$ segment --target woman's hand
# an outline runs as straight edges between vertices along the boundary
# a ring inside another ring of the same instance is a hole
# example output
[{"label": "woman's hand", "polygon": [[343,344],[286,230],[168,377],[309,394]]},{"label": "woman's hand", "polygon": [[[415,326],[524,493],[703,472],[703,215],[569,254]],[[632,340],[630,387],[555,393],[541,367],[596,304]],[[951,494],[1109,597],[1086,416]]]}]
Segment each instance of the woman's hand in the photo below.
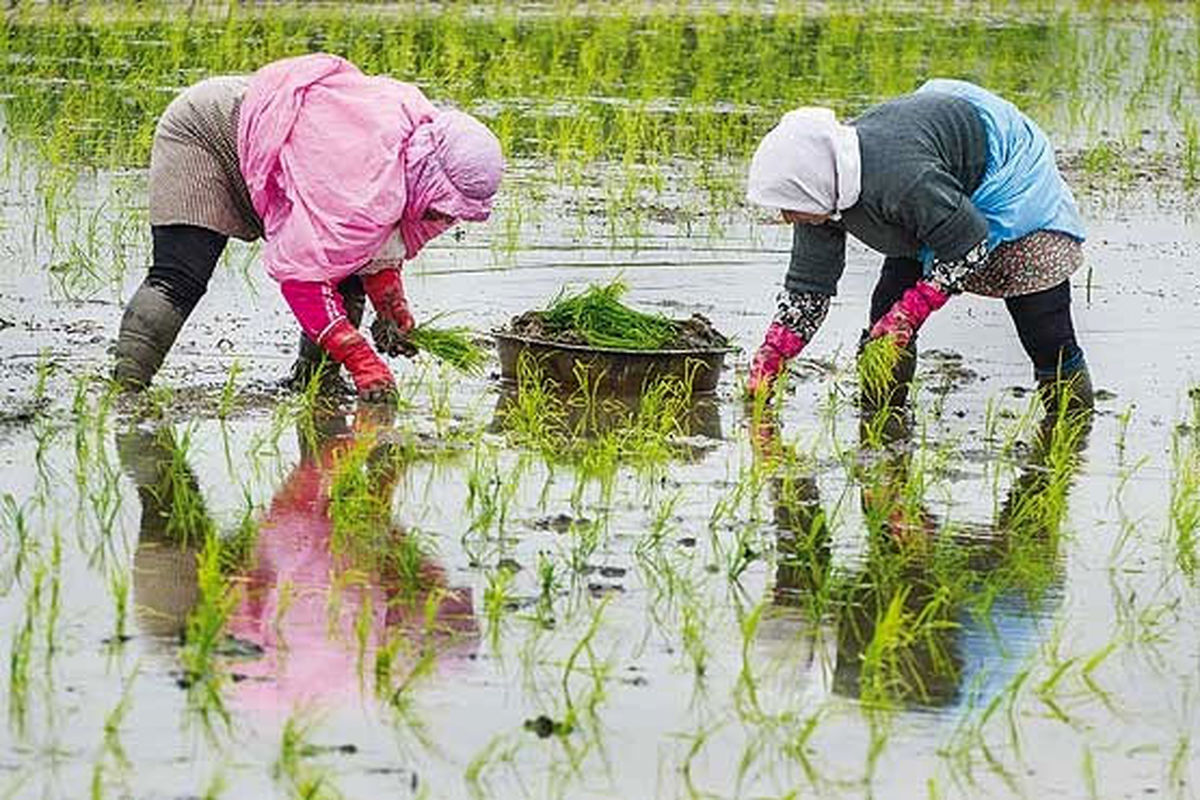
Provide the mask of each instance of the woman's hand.
[{"label": "woman's hand", "polygon": [[354,325],[347,320],[340,293],[329,282],[284,281],[281,285],[282,294],[307,336],[350,372],[360,398],[370,401],[378,401],[388,399],[395,391],[395,381],[387,366],[372,349]]},{"label": "woman's hand", "polygon": [[799,354],[806,343],[799,335],[778,321],[774,321],[768,328],[764,337],[752,360],[746,388],[748,394],[755,395],[761,392],[769,392],[779,374],[786,368],[787,361]]},{"label": "woman's hand", "polygon": [[372,349],[358,330],[344,318],[334,323],[318,342],[335,361],[344,365],[350,373],[360,398],[368,402],[386,402],[393,398],[396,390],[394,378],[389,368]]},{"label": "woman's hand", "polygon": [[370,327],[373,340],[379,351],[391,356],[403,355],[410,358],[414,357],[418,349],[410,342],[394,320],[378,316]]},{"label": "woman's hand", "polygon": [[365,291],[379,317],[394,322],[399,334],[407,334],[414,326],[414,320],[407,303],[399,266],[394,269],[390,267],[371,274],[361,275]]},{"label": "woman's hand", "polygon": [[900,347],[907,347],[920,328],[932,313],[942,307],[950,297],[949,293],[934,282],[922,280],[904,292],[901,298],[872,326],[869,335],[872,340],[890,335]]}]

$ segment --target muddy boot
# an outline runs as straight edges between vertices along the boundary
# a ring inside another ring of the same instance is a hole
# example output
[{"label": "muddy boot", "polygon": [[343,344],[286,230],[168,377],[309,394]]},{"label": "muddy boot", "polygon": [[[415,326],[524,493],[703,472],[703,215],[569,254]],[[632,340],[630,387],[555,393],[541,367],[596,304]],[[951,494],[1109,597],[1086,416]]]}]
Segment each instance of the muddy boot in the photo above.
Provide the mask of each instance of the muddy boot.
[{"label": "muddy boot", "polygon": [[[892,379],[887,389],[882,393],[871,393],[860,387],[860,415],[865,418],[873,417],[885,409],[901,413],[907,406],[910,389],[915,373],[917,354],[917,341],[915,335],[906,348],[902,349],[900,358],[893,369]],[[860,355],[870,339],[868,331],[864,330],[860,338],[858,352]]]},{"label": "muddy boot", "polygon": [[115,352],[114,380],[127,390],[140,390],[146,388],[161,366],[166,354],[173,344],[186,318],[175,307],[163,292],[144,281],[124,310]]},{"label": "muddy boot", "polygon": [[1046,412],[1041,424],[1041,434],[1044,438],[1050,435],[1060,420],[1073,424],[1078,423],[1082,432],[1086,432],[1090,427],[1094,406],[1094,391],[1089,372],[1086,365],[1065,377],[1039,380],[1037,390],[1040,400]]},{"label": "muddy boot", "polygon": [[1090,415],[1094,407],[1094,392],[1088,368],[1084,366],[1068,375],[1058,378],[1045,379],[1038,382],[1037,391],[1048,418],[1057,418],[1062,415]]},{"label": "muddy boot", "polygon": [[[304,391],[322,367],[320,393],[327,397],[353,397],[356,392],[353,386],[342,374],[341,366],[328,357],[324,350],[301,332],[297,358],[283,384],[292,391]],[[347,318],[356,328],[360,326],[365,306],[365,296],[357,279],[349,279],[338,286]],[[351,280],[358,284],[357,290],[349,284]]]},{"label": "muddy boot", "polygon": [[290,374],[285,381],[287,388],[299,392],[304,392],[319,371],[321,378],[320,394],[329,397],[349,397],[354,395],[354,389],[342,375],[340,365],[330,359],[324,351],[305,335],[301,333],[298,355],[292,366]]}]

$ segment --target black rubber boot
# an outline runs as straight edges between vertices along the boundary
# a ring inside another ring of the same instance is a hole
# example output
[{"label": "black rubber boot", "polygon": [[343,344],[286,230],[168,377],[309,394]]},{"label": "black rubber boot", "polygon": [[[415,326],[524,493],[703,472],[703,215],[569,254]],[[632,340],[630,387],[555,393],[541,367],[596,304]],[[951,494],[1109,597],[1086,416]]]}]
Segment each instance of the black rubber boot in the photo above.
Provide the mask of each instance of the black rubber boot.
[{"label": "black rubber boot", "polygon": [[173,344],[186,318],[175,307],[162,291],[144,281],[126,307],[121,322],[115,354],[116,360],[112,376],[124,389],[139,390],[147,387],[161,366],[165,356]]},{"label": "black rubber boot", "polygon": [[1062,416],[1069,420],[1077,418],[1089,418],[1094,408],[1094,391],[1089,371],[1086,365],[1065,376],[1039,380],[1037,389],[1040,400],[1046,413],[1044,424],[1052,425]]},{"label": "black rubber boot", "polygon": [[[334,397],[353,397],[357,391],[342,373],[341,366],[329,359],[325,351],[305,334],[301,333],[297,357],[285,382],[286,386],[293,391],[302,391],[306,388],[323,365],[321,395]],[[365,298],[359,281],[355,280],[356,286],[345,281],[338,287],[348,319],[356,328],[360,326],[365,308]]]}]

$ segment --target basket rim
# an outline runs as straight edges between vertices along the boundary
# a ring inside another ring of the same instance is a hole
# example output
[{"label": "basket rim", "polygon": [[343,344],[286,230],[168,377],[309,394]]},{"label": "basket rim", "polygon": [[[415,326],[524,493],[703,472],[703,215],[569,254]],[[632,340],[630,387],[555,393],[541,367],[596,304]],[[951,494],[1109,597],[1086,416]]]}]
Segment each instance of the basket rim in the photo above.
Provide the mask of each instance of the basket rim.
[{"label": "basket rim", "polygon": [[639,356],[648,358],[685,355],[700,356],[722,355],[741,351],[740,347],[729,345],[722,347],[686,349],[655,349],[651,350],[641,349],[600,347],[559,342],[525,336],[502,330],[492,330],[490,333],[497,342],[504,340],[526,344],[532,344],[570,352],[596,353],[629,356]]}]

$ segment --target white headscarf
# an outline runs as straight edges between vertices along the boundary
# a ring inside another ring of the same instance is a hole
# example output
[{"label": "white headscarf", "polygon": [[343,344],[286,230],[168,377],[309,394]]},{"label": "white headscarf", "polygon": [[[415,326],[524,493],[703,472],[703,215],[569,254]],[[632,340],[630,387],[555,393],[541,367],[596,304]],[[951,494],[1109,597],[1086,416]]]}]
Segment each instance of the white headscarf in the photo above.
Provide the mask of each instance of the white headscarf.
[{"label": "white headscarf", "polygon": [[839,123],[830,108],[805,107],[788,112],[760,143],[750,165],[747,196],[751,202],[771,208],[837,216],[859,200],[861,161],[857,131],[851,126]]}]

